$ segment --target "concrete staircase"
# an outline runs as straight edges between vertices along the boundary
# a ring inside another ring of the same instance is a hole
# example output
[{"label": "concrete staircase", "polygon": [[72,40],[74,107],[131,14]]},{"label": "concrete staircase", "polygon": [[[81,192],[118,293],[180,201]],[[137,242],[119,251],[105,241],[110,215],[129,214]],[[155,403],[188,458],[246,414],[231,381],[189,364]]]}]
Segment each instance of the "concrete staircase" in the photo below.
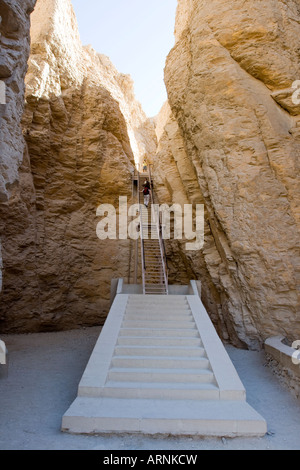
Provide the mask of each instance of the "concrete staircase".
[{"label": "concrete staircase", "polygon": [[247,404],[245,390],[228,356],[211,323],[198,295],[139,295],[117,294],[109,315],[79,386],[77,398],[63,417],[62,430],[74,433],[88,433],[135,432],[149,434],[164,433],[176,435],[226,436],[264,435],[266,431],[266,424],[263,418]]},{"label": "concrete staircase", "polygon": [[105,391],[105,395],[121,398],[167,398],[188,399],[217,397],[218,391],[214,376],[189,306],[185,298],[148,296],[141,298],[137,296],[130,296],[112,360]]}]

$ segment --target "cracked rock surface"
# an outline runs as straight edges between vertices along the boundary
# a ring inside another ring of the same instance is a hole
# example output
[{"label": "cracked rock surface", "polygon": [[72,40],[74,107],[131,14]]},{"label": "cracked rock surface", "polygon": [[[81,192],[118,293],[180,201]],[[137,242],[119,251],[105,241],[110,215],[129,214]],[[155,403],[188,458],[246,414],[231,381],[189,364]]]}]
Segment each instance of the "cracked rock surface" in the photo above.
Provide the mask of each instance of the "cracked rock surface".
[{"label": "cracked rock surface", "polygon": [[[299,308],[299,245],[300,199],[299,184],[300,124],[299,105],[292,103],[293,83],[300,78],[299,50],[300,20],[299,2],[293,1],[214,1],[179,0],[175,27],[176,43],[167,58],[165,77],[170,108],[160,139],[160,148],[166,159],[164,171],[156,165],[157,175],[161,175],[160,201],[172,199],[177,188],[191,201],[190,186],[186,178],[184,159],[193,168],[192,185],[194,193],[200,192],[198,201],[204,200],[206,211],[206,240],[203,250],[197,255],[178,251],[178,265],[188,264],[196,277],[203,280],[206,306],[222,336],[250,347],[258,347],[266,337],[279,333],[296,338],[300,337]],[[181,141],[181,152],[174,148],[170,129],[176,125]],[[179,179],[181,186],[175,185]]]}]

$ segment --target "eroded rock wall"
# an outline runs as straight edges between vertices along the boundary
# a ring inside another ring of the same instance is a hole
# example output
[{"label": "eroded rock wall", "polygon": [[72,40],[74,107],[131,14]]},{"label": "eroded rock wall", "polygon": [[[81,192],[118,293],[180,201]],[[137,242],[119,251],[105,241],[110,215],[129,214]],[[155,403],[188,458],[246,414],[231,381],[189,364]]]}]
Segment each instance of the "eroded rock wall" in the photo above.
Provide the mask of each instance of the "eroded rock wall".
[{"label": "eroded rock wall", "polygon": [[[204,232],[204,245],[201,251],[186,250],[186,240],[175,240],[172,232],[169,240],[165,240],[166,251],[168,263],[169,284],[180,284],[187,285],[191,279],[201,280],[202,286],[201,291],[202,299],[218,333],[223,340],[231,341],[235,346],[242,347],[246,344],[239,339],[225,308],[223,301],[224,297],[218,281],[218,274],[221,261],[220,255],[216,247],[215,240],[212,233],[208,213],[205,209]],[[165,103],[158,116],[156,129],[158,144],[157,153],[154,159],[152,168],[155,184],[155,195],[158,203],[172,205],[180,204],[182,208],[188,203],[195,208],[197,203],[205,205],[205,200],[200,189],[195,169],[185,149],[184,139],[177,122],[168,103]]]},{"label": "eroded rock wall", "polygon": [[204,281],[208,287],[212,284],[217,292],[215,311],[219,310],[220,325],[225,325],[231,339],[233,330],[241,343],[256,348],[268,336],[280,333],[289,336],[300,336],[299,310],[299,156],[300,150],[299,129],[299,106],[292,101],[292,83],[300,77],[299,49],[300,21],[299,3],[295,1],[228,1],[179,0],[176,23],[176,43],[166,60],[165,79],[171,111],[180,131],[184,149],[176,165],[180,177],[179,192],[188,191],[184,173],[179,164],[187,157],[195,175],[194,184],[200,192],[206,207],[206,218],[209,228],[207,243],[211,241],[210,250],[203,249],[196,260],[191,260],[191,265],[197,273],[199,263],[205,266]]},{"label": "eroded rock wall", "polygon": [[[10,197],[12,189],[18,180],[18,168],[23,159],[24,150],[25,146],[20,124],[21,119],[24,107],[24,80],[27,67],[27,62],[30,47],[29,43],[30,15],[34,7],[36,0],[25,0],[22,2],[15,0],[0,0],[0,70],[1,92],[0,117],[0,203],[7,201]],[[4,223],[0,219],[0,292],[2,284],[2,261],[1,236]]]},{"label": "eroded rock wall", "polygon": [[104,323],[110,304],[110,284],[112,278],[123,277],[127,280],[130,274],[128,270],[131,245],[129,240],[99,240],[96,234],[96,227],[101,218],[96,216],[96,209],[101,204],[112,204],[117,210],[120,196],[132,197],[132,174],[135,162],[155,146],[154,126],[148,121],[139,104],[135,100],[131,78],[118,72],[107,57],[96,53],[91,47],[83,47],[78,33],[77,24],[70,0],[39,0],[31,18],[31,50],[26,81],[26,104],[22,122],[23,132],[28,148],[19,171],[18,182],[8,202],[1,205],[1,217],[5,222],[5,233],[3,238],[4,287],[0,300],[1,331],[39,331],[63,329]]}]

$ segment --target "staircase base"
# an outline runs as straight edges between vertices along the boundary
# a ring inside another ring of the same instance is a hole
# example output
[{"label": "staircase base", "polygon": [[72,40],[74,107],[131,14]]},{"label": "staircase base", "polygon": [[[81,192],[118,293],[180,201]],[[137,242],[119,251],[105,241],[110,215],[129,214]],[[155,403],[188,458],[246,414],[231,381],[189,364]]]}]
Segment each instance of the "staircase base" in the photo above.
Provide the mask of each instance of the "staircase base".
[{"label": "staircase base", "polygon": [[178,436],[183,435],[225,437],[238,437],[263,436],[266,432],[266,423],[262,418],[247,402],[239,401],[216,401],[172,400],[144,400],[78,397],[64,416],[62,424],[62,430],[73,434],[140,433],[147,435],[164,434]]},{"label": "staircase base", "polygon": [[78,396],[62,418],[62,431],[79,434],[128,433],[232,437],[239,436],[263,436],[267,431],[266,421],[246,402],[246,391],[228,355],[209,318],[196,289],[189,293],[174,295],[160,295],[154,296],[127,294],[118,290],[109,314],[78,387]]}]

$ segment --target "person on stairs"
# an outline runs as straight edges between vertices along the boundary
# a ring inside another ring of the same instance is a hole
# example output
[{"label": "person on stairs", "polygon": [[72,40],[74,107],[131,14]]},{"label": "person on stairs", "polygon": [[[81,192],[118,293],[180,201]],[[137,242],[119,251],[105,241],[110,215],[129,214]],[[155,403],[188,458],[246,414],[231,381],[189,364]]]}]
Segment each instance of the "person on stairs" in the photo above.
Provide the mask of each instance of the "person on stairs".
[{"label": "person on stairs", "polygon": [[146,178],[143,184],[143,186],[148,188],[150,191],[150,183]]},{"label": "person on stairs", "polygon": [[150,197],[151,190],[150,189],[150,183],[146,180],[144,184],[143,185],[143,190],[141,192],[143,193],[144,197],[144,205],[148,208]]},{"label": "person on stairs", "polygon": [[147,162],[146,158],[144,158],[143,165],[143,172],[147,172]]}]

